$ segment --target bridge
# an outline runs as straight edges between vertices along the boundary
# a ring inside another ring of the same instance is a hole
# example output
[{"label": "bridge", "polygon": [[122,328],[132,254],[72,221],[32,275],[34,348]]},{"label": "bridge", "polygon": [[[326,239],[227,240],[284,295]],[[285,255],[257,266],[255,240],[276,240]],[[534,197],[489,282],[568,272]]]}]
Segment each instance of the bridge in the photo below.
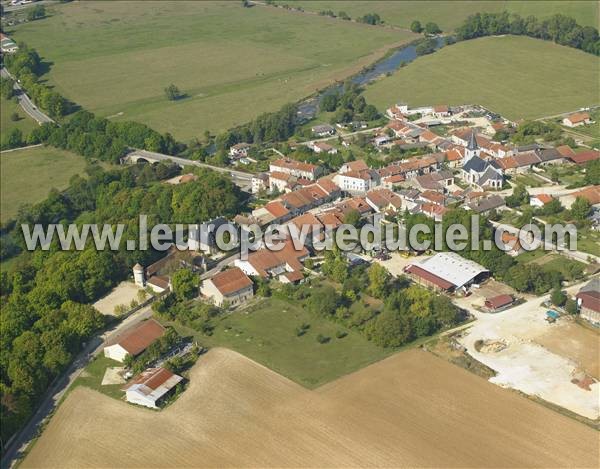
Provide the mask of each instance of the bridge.
[{"label": "bridge", "polygon": [[183,168],[186,166],[191,166],[209,169],[220,173],[229,175],[234,183],[244,190],[250,188],[253,175],[252,173],[247,173],[227,168],[210,165],[205,163],[188,159],[145,150],[135,149],[120,159],[123,164],[148,163],[171,162],[178,165]]}]

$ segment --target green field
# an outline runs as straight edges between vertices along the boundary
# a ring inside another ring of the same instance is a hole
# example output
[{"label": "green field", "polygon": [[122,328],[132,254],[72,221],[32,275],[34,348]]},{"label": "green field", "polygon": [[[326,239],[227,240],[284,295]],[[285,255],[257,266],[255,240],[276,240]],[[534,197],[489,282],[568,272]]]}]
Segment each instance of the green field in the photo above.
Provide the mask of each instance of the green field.
[{"label": "green field", "polygon": [[[43,58],[52,64],[48,80],[58,91],[87,109],[115,119],[137,120],[161,131],[168,131],[182,140],[201,136],[205,130],[219,131],[248,121],[262,112],[276,110],[284,104],[311,94],[335,79],[340,79],[381,57],[390,47],[414,39],[414,34],[332,20],[312,15],[294,14],[280,9],[261,7],[244,8],[237,2],[160,2],[160,6],[151,2],[76,2],[54,7],[50,18],[20,25],[10,32],[15,38],[37,49]],[[172,83],[188,96],[175,102],[167,100],[163,89]]]},{"label": "green field", "polygon": [[548,42],[524,37],[508,36],[504,37],[490,37],[457,43],[430,55],[421,57],[392,75],[373,84],[365,93],[367,100],[382,109],[403,101],[412,106],[431,104],[480,104],[512,120],[541,117],[569,111],[600,102],[600,59],[590,54]]},{"label": "green field", "polygon": [[[17,128],[21,130],[25,136],[37,125],[36,122],[25,113],[17,102],[0,97],[0,138],[13,129]],[[15,111],[19,116],[19,121],[13,121],[10,117]]]},{"label": "green field", "polygon": [[50,147],[36,147],[22,150],[17,150],[0,153],[0,160],[1,185],[0,194],[0,220],[3,222],[17,214],[19,207],[23,204],[35,203],[44,199],[52,188],[63,189],[68,185],[69,180],[73,175],[82,173],[86,163],[83,157],[61,150]]},{"label": "green field", "polygon": [[[304,386],[313,388],[368,365],[389,355],[394,351],[381,348],[368,341],[358,333],[324,318],[320,318],[293,304],[273,298],[256,300],[259,302],[248,310],[234,312],[217,321],[212,336],[197,334],[198,343],[211,347],[220,346],[237,351]],[[296,329],[305,323],[310,325],[308,331],[299,338],[296,334]],[[323,344],[319,343],[316,338],[319,334],[330,337],[330,342]],[[183,335],[189,335],[193,330],[176,326]],[[347,336],[340,339],[336,338],[336,331],[347,331]]]},{"label": "green field", "polygon": [[320,1],[294,0],[287,1],[281,0],[276,3],[300,6],[308,11],[314,11],[333,10],[336,14],[342,10],[349,14],[353,19],[368,13],[377,13],[388,24],[408,28],[413,20],[418,19],[423,24],[429,21],[436,22],[444,31],[451,31],[470,15],[479,12],[499,12],[504,10],[524,16],[533,15],[542,18],[558,13],[568,15],[574,18],[582,25],[598,26],[598,2],[589,0],[569,1],[562,0],[548,1],[508,1],[504,0],[484,1],[466,1],[462,0],[452,1],[411,1],[407,0],[397,1],[340,1],[324,0]]}]

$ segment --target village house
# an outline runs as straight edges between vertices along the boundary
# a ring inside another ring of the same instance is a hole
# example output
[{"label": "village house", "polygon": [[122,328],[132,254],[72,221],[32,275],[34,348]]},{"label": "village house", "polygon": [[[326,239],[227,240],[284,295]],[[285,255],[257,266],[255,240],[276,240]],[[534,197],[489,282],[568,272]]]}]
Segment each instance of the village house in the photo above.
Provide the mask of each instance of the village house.
[{"label": "village house", "polygon": [[254,195],[262,191],[267,189],[269,185],[269,175],[266,173],[260,173],[252,176],[251,183],[251,190]]},{"label": "village house", "polygon": [[315,153],[338,154],[338,149],[324,142],[314,142],[308,145]]},{"label": "village house", "polygon": [[363,194],[381,184],[381,179],[379,174],[375,170],[365,169],[367,170],[355,171],[348,171],[342,174],[338,174],[334,177],[334,181],[342,190],[351,194]]},{"label": "village house", "polygon": [[335,128],[328,124],[320,124],[322,125],[317,125],[312,127],[311,130],[314,135],[318,137],[322,137],[331,136],[335,134]]},{"label": "village house", "polygon": [[577,153],[575,153],[568,158],[574,163],[581,166],[587,164],[588,162],[600,159],[600,151],[596,150],[587,150]]},{"label": "village house", "polygon": [[454,184],[454,176],[452,172],[447,170],[441,170],[443,171],[434,172],[419,176],[417,176],[411,180],[411,185],[417,189],[422,191],[429,190],[442,192],[446,191],[448,187]]},{"label": "village house", "polygon": [[524,252],[518,236],[515,235],[506,231],[502,231],[501,240],[505,252],[509,255],[515,257]]},{"label": "village house", "polygon": [[153,319],[149,319],[126,331],[112,343],[104,348],[104,356],[122,363],[127,355],[134,357],[140,354],[156,340],[163,336],[165,332],[165,328]]},{"label": "village house", "polygon": [[468,203],[464,207],[467,209],[472,211],[477,214],[483,215],[487,215],[493,210],[502,210],[506,208],[506,204],[505,199],[498,195],[490,195],[485,197],[479,198]]},{"label": "village house", "polygon": [[228,225],[233,226],[228,220],[223,217],[219,217],[210,221],[197,225],[191,226],[188,235],[188,248],[191,250],[204,252],[210,254],[214,254],[220,251],[219,250],[216,240],[217,231],[223,226]]},{"label": "village house", "polygon": [[125,392],[126,400],[131,403],[157,409],[159,405],[179,383],[183,381],[183,378],[162,367],[158,367],[145,370],[137,376],[132,379],[123,389]]},{"label": "village house", "polygon": [[323,173],[323,169],[319,166],[294,160],[287,158],[281,158],[270,163],[269,170],[271,172],[278,172],[288,174],[300,178],[308,179],[312,181],[318,178]]},{"label": "village house", "polygon": [[534,207],[542,207],[547,204],[553,200],[552,196],[548,194],[536,194],[538,195],[534,195],[530,196],[530,205]]},{"label": "village house", "polygon": [[452,111],[448,105],[437,105],[433,107],[432,112],[433,115],[438,118],[448,117],[452,115]]},{"label": "village house", "polygon": [[249,254],[246,260],[238,259],[234,261],[235,266],[240,268],[246,275],[259,276],[265,278],[278,278],[285,273],[297,271],[301,272],[303,268],[302,262],[309,257],[309,253],[304,245],[301,249],[296,250],[292,240],[288,239],[282,242],[284,247],[278,250],[274,250],[263,248]]},{"label": "village house", "polygon": [[389,189],[381,188],[370,190],[366,195],[365,200],[377,213],[388,213],[392,214],[398,212],[402,206],[402,199],[396,194]]},{"label": "village house", "polygon": [[577,112],[569,115],[563,118],[562,122],[564,126],[571,127],[576,127],[591,124],[592,122],[589,112]]},{"label": "village house", "polygon": [[229,152],[229,156],[233,159],[237,159],[241,158],[246,157],[248,156],[248,152],[251,146],[250,144],[241,142],[230,147]]},{"label": "village house", "polygon": [[203,281],[200,291],[201,295],[212,301],[215,305],[220,307],[226,304],[233,306],[238,306],[254,296],[253,289],[253,282],[240,268],[234,267],[218,273],[212,277]]}]

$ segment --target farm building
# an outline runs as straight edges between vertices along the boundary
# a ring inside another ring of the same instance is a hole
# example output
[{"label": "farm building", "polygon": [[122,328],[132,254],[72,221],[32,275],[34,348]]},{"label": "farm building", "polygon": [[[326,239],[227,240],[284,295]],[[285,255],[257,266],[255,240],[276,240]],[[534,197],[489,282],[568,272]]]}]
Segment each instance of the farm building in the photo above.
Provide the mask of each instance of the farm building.
[{"label": "farm building", "polygon": [[163,326],[153,319],[150,319],[129,330],[119,337],[116,342],[104,348],[104,355],[108,358],[121,362],[123,362],[127,355],[137,356],[141,353],[151,344],[156,340],[163,336],[165,330]]},{"label": "farm building", "polygon": [[474,262],[463,258],[457,254],[452,252],[441,252],[421,262],[411,264],[405,268],[405,272],[409,274],[418,283],[441,291],[452,292],[462,288],[466,289],[470,285],[481,282],[489,277],[490,272],[480,265]]},{"label": "farm building", "polygon": [[134,378],[124,389],[126,393],[126,399],[128,402],[152,408],[157,408],[160,401],[166,397],[183,379],[183,378],[162,367],[147,369]]},{"label": "farm building", "polygon": [[509,307],[509,306],[513,304],[514,300],[513,296],[506,294],[502,294],[504,295],[499,295],[491,298],[487,298],[484,304],[485,308],[492,312],[498,312]]},{"label": "farm building", "polygon": [[576,296],[578,307],[581,317],[595,325],[600,325],[600,278],[594,278],[583,287],[579,291]]},{"label": "farm building", "polygon": [[233,306],[240,304],[253,297],[253,282],[240,268],[236,267],[218,273],[211,278],[203,281],[201,288],[201,294],[211,300],[216,306],[221,306],[226,302]]}]

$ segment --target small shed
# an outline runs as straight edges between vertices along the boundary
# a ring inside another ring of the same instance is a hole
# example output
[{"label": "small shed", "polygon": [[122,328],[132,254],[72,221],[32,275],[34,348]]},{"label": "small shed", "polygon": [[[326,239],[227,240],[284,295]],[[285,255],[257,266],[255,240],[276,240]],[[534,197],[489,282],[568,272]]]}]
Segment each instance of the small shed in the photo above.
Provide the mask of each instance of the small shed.
[{"label": "small shed", "polygon": [[512,296],[507,294],[502,294],[504,295],[500,295],[490,298],[486,298],[484,305],[488,310],[496,312],[505,309],[514,303],[514,299]]}]

